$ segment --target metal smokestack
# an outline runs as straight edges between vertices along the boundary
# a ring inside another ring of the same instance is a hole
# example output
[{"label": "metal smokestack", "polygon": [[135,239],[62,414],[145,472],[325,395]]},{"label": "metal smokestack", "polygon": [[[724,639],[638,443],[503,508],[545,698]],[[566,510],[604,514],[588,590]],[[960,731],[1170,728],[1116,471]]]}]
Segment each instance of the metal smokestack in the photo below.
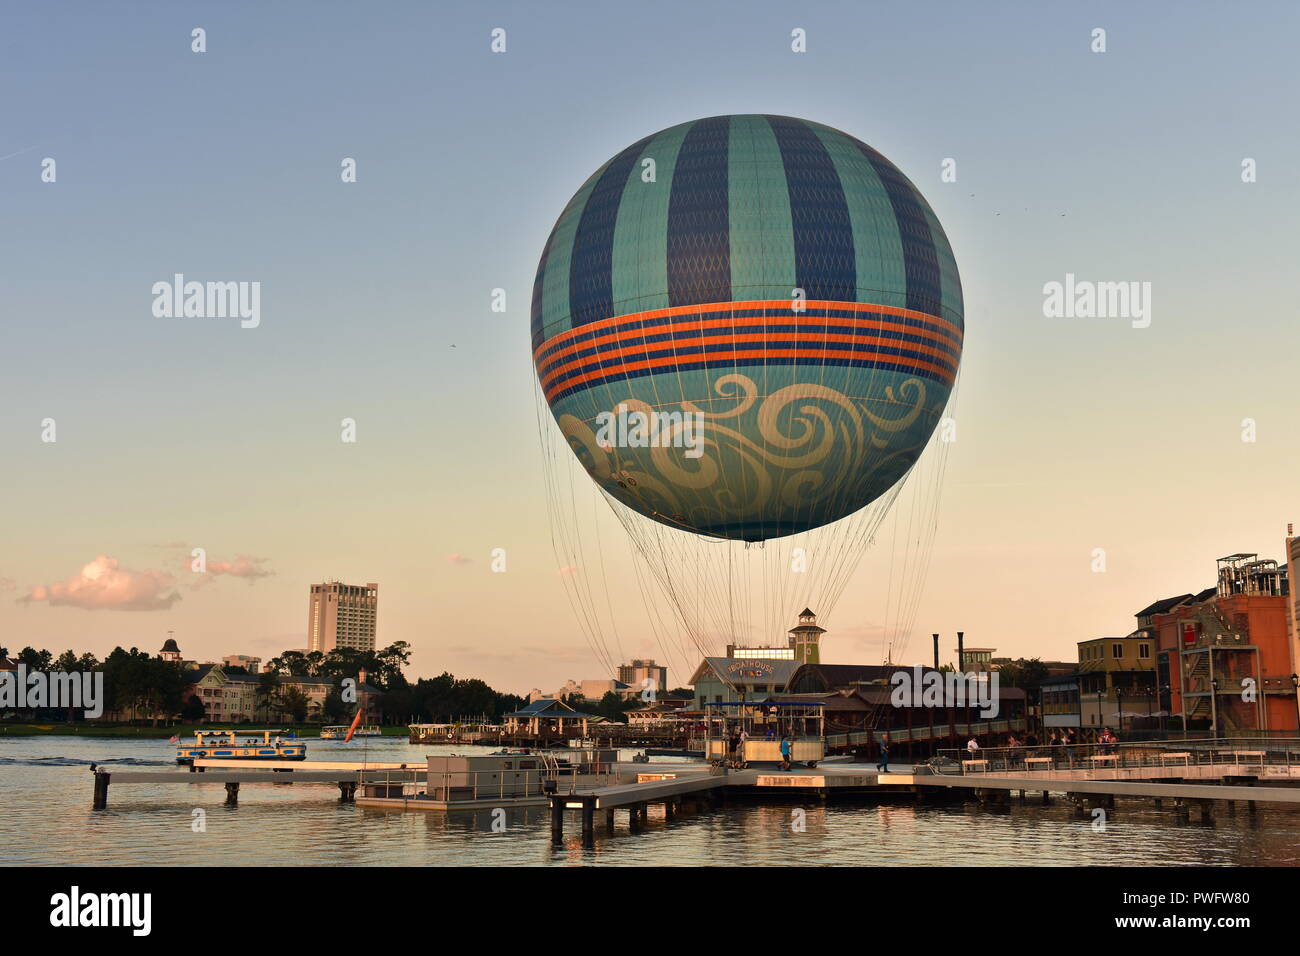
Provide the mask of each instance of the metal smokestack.
[{"label": "metal smokestack", "polygon": [[937,632],[932,635],[933,639],[933,665],[935,670],[938,670],[940,665],[940,653],[939,646],[940,636]]},{"label": "metal smokestack", "polygon": [[957,666],[957,671],[964,674],[964,632],[960,631],[957,634],[958,655]]}]

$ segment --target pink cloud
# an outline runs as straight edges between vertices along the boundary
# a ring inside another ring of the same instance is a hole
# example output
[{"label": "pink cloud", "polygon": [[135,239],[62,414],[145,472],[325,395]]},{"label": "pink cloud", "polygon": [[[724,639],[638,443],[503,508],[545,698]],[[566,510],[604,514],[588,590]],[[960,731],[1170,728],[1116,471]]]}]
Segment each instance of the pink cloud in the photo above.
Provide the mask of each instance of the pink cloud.
[{"label": "pink cloud", "polygon": [[456,565],[466,565],[472,563],[472,559],[458,553],[452,553],[447,556],[448,563]]},{"label": "pink cloud", "polygon": [[557,575],[564,577],[571,577],[577,574],[579,568],[575,565],[566,565],[557,570]]},{"label": "pink cloud", "polygon": [[68,606],[91,610],[165,610],[181,598],[175,590],[175,576],[162,570],[136,571],[121,567],[117,559],[101,554],[68,579],[53,584],[34,586],[25,597],[19,598],[19,603],[45,602],[51,606]]},{"label": "pink cloud", "polygon": [[275,573],[261,566],[269,559],[251,557],[246,555],[238,555],[234,561],[210,559],[206,561],[206,573],[194,572],[192,557],[184,557],[179,561],[183,570],[190,573],[195,579],[190,589],[197,589],[222,575],[245,579],[251,584],[257,579],[273,575]]}]

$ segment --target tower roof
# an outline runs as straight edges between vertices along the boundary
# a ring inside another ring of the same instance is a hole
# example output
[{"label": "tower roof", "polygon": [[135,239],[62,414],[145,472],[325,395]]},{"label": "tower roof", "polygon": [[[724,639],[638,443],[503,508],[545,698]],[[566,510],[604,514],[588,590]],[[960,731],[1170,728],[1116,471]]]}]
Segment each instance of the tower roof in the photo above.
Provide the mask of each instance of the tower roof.
[{"label": "tower roof", "polygon": [[179,652],[178,646],[175,640],[169,637],[165,642],[161,649],[162,652]]}]

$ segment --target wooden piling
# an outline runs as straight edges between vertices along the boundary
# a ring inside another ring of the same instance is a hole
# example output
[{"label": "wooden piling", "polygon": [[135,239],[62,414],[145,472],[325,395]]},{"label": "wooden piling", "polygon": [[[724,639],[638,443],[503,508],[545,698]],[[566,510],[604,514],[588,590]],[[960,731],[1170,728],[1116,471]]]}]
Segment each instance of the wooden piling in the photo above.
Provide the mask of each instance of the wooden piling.
[{"label": "wooden piling", "polygon": [[558,795],[551,795],[551,830],[552,842],[556,844],[562,843],[563,839],[564,805],[564,798]]},{"label": "wooden piling", "polygon": [[238,797],[240,785],[238,782],[225,782],[226,796],[225,804],[229,806],[237,806],[238,802]]},{"label": "wooden piling", "polygon": [[106,809],[108,790],[111,777],[110,773],[100,771],[95,773],[93,804],[93,809],[98,810]]}]

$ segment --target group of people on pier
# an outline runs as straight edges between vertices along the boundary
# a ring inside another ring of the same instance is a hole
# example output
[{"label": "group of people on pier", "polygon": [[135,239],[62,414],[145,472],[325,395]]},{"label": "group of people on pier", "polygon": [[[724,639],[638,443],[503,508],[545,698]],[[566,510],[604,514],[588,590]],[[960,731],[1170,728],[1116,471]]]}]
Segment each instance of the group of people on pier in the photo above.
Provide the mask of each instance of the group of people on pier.
[{"label": "group of people on pier", "polygon": [[[1099,755],[1112,755],[1116,753],[1119,739],[1110,727],[1106,726],[1099,730],[1077,731],[1073,728],[1052,731],[1050,738],[1042,745],[1035,734],[1029,732],[1022,741],[1013,733],[1008,734],[1002,749],[1009,764],[1015,764],[1030,756],[1048,756],[1070,760],[1078,751],[1071,748],[1084,747],[1091,753]],[[969,759],[977,759],[980,751],[978,740],[972,736],[966,746]]]}]

